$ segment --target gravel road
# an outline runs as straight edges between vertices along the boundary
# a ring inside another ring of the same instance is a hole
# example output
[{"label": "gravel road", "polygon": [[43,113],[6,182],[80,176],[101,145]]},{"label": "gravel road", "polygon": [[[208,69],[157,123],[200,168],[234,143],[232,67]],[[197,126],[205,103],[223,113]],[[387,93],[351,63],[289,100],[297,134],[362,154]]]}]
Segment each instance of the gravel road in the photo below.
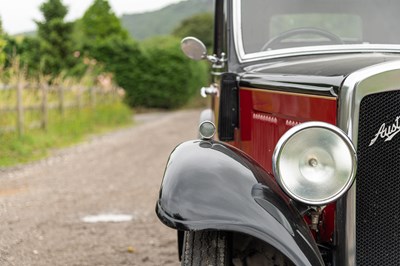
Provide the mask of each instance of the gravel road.
[{"label": "gravel road", "polygon": [[[175,232],[161,224],[155,214],[154,209],[164,168],[169,154],[176,145],[195,136],[199,110],[169,113],[138,115],[136,126],[91,139],[80,145],[54,152],[50,158],[35,163],[14,168],[0,169],[0,265],[80,265],[179,265],[177,253]],[[91,223],[88,216],[109,215],[130,215],[119,218],[133,218],[130,222],[103,222]]]}]

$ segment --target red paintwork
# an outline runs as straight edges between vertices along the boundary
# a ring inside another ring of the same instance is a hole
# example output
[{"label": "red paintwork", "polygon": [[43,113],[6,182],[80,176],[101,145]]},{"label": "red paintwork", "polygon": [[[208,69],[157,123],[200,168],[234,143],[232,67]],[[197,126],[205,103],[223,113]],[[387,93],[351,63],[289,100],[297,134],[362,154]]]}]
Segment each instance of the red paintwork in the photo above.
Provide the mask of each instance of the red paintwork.
[{"label": "red paintwork", "polygon": [[[240,88],[240,132],[236,133],[237,138],[233,144],[244,151],[258,162],[270,173],[272,173],[272,155],[276,144],[281,136],[289,129],[295,125],[303,122],[312,121],[321,121],[336,125],[337,111],[337,102],[336,98],[321,97],[313,95],[286,93],[246,88]],[[324,209],[321,216],[322,220],[321,226],[318,234],[321,241],[326,243],[331,241],[334,227],[335,204],[331,204]],[[312,233],[316,235],[317,231]]]},{"label": "red paintwork", "polygon": [[328,205],[322,210],[321,216],[321,220],[322,222],[319,227],[319,236],[321,243],[331,243],[333,239],[333,234],[335,225],[334,220],[336,208],[336,205],[337,204],[333,203]]},{"label": "red paintwork", "polygon": [[276,144],[281,136],[289,129],[297,124],[308,121],[321,121],[336,125],[337,103],[336,98],[321,97],[302,94],[290,94],[272,91],[241,88],[240,93],[240,135],[240,140],[236,142],[239,147],[262,165],[268,172],[272,173],[272,154]]}]

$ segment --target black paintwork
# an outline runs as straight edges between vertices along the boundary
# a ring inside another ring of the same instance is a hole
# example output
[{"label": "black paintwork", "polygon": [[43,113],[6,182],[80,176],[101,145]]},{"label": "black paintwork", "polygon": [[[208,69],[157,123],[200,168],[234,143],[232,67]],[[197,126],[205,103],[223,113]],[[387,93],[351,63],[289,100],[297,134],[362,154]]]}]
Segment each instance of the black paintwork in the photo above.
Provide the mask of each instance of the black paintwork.
[{"label": "black paintwork", "polygon": [[343,81],[349,74],[355,71],[372,65],[395,60],[400,60],[400,54],[364,53],[356,53],[352,54],[303,56],[274,60],[261,64],[257,64],[245,67],[241,76],[240,85],[243,86],[264,89],[280,90],[282,91],[317,95],[328,96],[336,96]]},{"label": "black paintwork", "polygon": [[223,12],[224,14],[224,1],[222,0],[218,0],[216,2],[215,0],[215,5],[214,26],[214,35],[213,54],[214,54],[220,57],[222,52],[225,52],[223,51],[224,41],[224,23],[225,25],[224,17]]},{"label": "black paintwork", "polygon": [[234,136],[235,131],[239,126],[239,88],[237,82],[237,74],[233,73],[225,73],[221,75],[220,90],[220,98],[218,126],[218,134],[219,140],[224,141],[234,141]]},{"label": "black paintwork", "polygon": [[281,190],[271,176],[267,173],[252,159],[239,150],[223,143],[197,140],[186,142],[178,146],[170,156],[164,176],[157,206],[157,213],[160,219],[167,225],[178,230],[201,230],[208,229],[232,231],[248,234],[258,238],[274,246],[289,258],[297,265],[323,265],[323,262],[311,233],[301,216],[290,200]]}]

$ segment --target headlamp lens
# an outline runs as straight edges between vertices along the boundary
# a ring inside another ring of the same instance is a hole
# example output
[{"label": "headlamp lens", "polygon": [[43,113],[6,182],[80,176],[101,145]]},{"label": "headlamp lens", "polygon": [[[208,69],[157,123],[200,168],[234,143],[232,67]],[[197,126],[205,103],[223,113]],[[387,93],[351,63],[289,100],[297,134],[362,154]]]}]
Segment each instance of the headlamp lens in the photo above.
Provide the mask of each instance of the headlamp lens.
[{"label": "headlamp lens", "polygon": [[216,130],[215,124],[210,121],[207,120],[207,121],[202,122],[199,127],[199,133],[202,139],[207,139],[205,140],[212,139],[215,134]]},{"label": "headlamp lens", "polygon": [[312,205],[322,205],[335,200],[346,192],[353,182],[356,170],[356,156],[354,147],[348,137],[338,128],[326,123],[318,122],[307,122],[294,127],[285,133],[279,141],[275,149],[273,160],[273,167],[275,176],[282,189],[293,198],[304,203]]}]

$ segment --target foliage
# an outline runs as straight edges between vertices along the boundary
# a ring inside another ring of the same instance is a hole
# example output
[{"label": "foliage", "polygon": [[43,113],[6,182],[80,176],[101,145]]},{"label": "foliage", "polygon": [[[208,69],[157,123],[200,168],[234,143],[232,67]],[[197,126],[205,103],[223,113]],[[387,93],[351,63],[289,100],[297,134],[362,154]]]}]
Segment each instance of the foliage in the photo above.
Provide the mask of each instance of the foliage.
[{"label": "foliage", "polygon": [[104,65],[105,70],[114,74],[114,78],[118,85],[127,90],[130,90],[135,84],[140,82],[140,74],[139,69],[143,68],[142,63],[145,61],[137,43],[130,39],[123,39],[117,36],[112,36],[112,37],[99,41],[93,46],[91,54],[94,58],[102,62]]},{"label": "foliage", "polygon": [[136,79],[131,79],[129,86],[125,87],[126,91],[126,101],[132,106],[171,109],[181,107],[189,101],[200,87],[205,85],[207,78],[207,66],[201,62],[195,62],[188,59],[184,56],[180,49],[180,40],[170,37],[158,37],[142,43],[144,57],[139,69],[136,72]]},{"label": "foliage", "polygon": [[5,60],[4,65],[5,68],[9,67],[11,64],[11,58],[17,54],[19,54],[19,46],[17,43],[16,38],[13,37],[7,34],[1,36],[0,39],[3,39],[5,42],[5,44],[3,48],[3,52],[5,56]]},{"label": "foliage", "polygon": [[[107,0],[95,0],[85,13],[82,18],[72,23],[66,23],[64,19],[69,9],[62,4],[62,0],[47,0],[40,8],[44,18],[42,22],[36,22],[38,26],[38,37],[26,37],[20,40],[10,36],[5,49],[9,58],[17,57],[21,71],[27,71],[29,78],[43,76],[48,77],[52,83],[60,76],[66,77],[71,76],[81,78],[89,73],[92,81],[103,71],[111,73],[117,84],[126,90],[126,102],[135,107],[168,108],[176,108],[185,105],[199,88],[205,85],[207,78],[207,65],[202,62],[194,62],[186,58],[180,50],[180,41],[173,37],[167,37],[151,39],[141,44],[132,40],[113,12]],[[212,1],[208,0],[197,1],[193,0],[176,4],[162,10],[167,11],[166,15],[178,18],[183,15],[182,11],[197,5],[210,7]],[[200,16],[200,24],[203,29],[204,17]],[[200,38],[207,42],[206,38],[196,35]],[[11,61],[8,61],[11,70]],[[189,27],[185,25],[182,30]]]},{"label": "foliage", "polygon": [[71,37],[72,39],[74,53],[76,51],[82,52],[84,47],[85,43],[87,43],[86,37],[83,31],[83,25],[82,18],[79,18],[73,22],[73,26],[72,35]]},{"label": "foliage", "polygon": [[54,122],[49,125],[49,130],[45,133],[39,130],[30,132],[19,138],[16,134],[2,134],[0,138],[0,166],[8,166],[35,160],[45,157],[50,149],[67,146],[78,142],[85,138],[93,133],[103,132],[131,124],[131,120],[132,114],[129,108],[120,103],[99,106],[94,109],[87,108],[79,112],[71,110],[69,113],[62,117],[55,112],[49,114]]},{"label": "foliage", "polygon": [[94,2],[87,10],[84,14],[81,20],[82,31],[87,39],[93,42],[105,39],[111,36],[118,36],[124,39],[128,38],[128,34],[126,30],[122,28],[120,20],[116,16],[112,11],[110,6],[107,0],[95,0]]},{"label": "foliage", "polygon": [[[108,38],[117,38],[123,40],[128,40],[128,33],[121,25],[121,23],[112,10],[107,0],[94,0],[93,4],[88,8],[81,19],[76,22],[77,26],[75,32],[75,37],[82,37],[78,49],[83,50],[86,55],[93,57],[93,54],[97,48],[99,42],[107,41]],[[97,57],[98,60],[102,61],[103,57]]]},{"label": "foliage", "polygon": [[211,48],[213,44],[213,15],[210,13],[202,13],[186,19],[182,21],[178,27],[174,29],[172,34],[177,37],[182,38],[189,36],[195,37],[202,41],[206,46],[207,48]]},{"label": "foliage", "polygon": [[[36,37],[25,37],[20,43],[16,42],[14,48],[20,57],[22,67],[23,65],[27,69],[28,73],[27,74],[31,76],[37,75],[41,71],[40,65],[41,60],[42,62],[41,44],[40,40]],[[11,61],[15,54],[11,54]]]},{"label": "foliage", "polygon": [[112,72],[118,85],[124,88],[126,92],[125,100],[131,106],[135,107],[164,108],[168,109],[175,108],[182,106],[188,101],[199,88],[205,84],[207,77],[207,66],[199,62],[195,62],[191,61],[184,56],[180,49],[180,41],[172,37],[162,37],[149,40],[140,45],[135,42],[115,37],[104,40],[98,43],[93,53],[94,57],[103,60],[106,70]]},{"label": "foliage", "polygon": [[[119,84],[124,84],[121,77],[128,76],[128,70],[124,65],[125,62],[131,60],[135,54],[133,41],[129,39],[127,31],[122,27],[120,22],[112,10],[107,0],[94,0],[93,4],[87,9],[82,18],[76,21],[74,27],[73,38],[75,42],[75,49],[85,61],[94,59],[99,62],[96,66],[98,73],[103,70],[114,73]],[[71,71],[73,74],[80,73],[87,68],[81,64],[77,64]],[[131,55],[127,53],[134,53]]]},{"label": "foliage", "polygon": [[143,40],[151,37],[170,34],[174,28],[176,28],[183,19],[188,18],[196,14],[206,12],[212,12],[214,0],[196,1],[182,1],[178,3],[170,5],[160,10],[139,14],[135,14],[123,15],[121,19],[123,26],[128,30],[130,35],[137,40]]},{"label": "foliage", "polygon": [[2,22],[0,18],[0,68],[2,68],[4,63],[5,63],[6,55],[4,51],[3,51],[6,45],[6,40],[4,39],[2,27]]},{"label": "foliage", "polygon": [[40,6],[40,9],[44,18],[44,22],[36,22],[38,29],[38,37],[40,41],[40,53],[41,57],[40,66],[44,74],[50,74],[54,76],[58,75],[61,71],[70,67],[73,65],[73,52],[71,40],[73,24],[68,22],[65,22],[64,19],[68,11],[67,7],[62,4],[61,0],[49,0]]}]

